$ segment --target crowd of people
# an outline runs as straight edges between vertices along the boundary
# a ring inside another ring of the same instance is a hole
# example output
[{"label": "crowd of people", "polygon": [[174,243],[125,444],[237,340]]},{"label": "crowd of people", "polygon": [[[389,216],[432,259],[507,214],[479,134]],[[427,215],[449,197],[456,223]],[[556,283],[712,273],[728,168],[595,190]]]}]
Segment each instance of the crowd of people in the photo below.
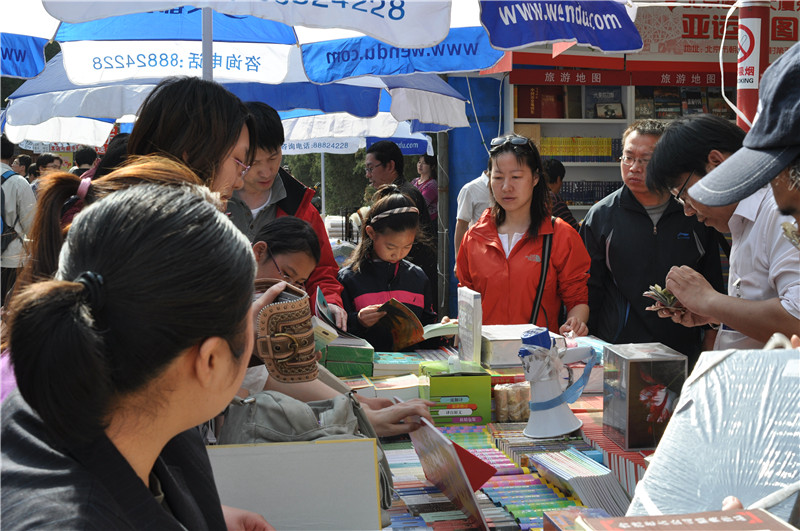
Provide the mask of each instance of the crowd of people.
[{"label": "crowd of people", "polygon": [[[308,293],[312,306],[320,289],[339,327],[368,339],[378,350],[390,343],[372,327],[384,316],[379,306],[393,298],[408,306],[424,324],[435,322],[438,274],[432,242],[437,221],[435,157],[419,157],[415,182],[405,181],[403,153],[392,141],[376,142],[365,151],[366,178],[377,191],[362,227],[359,246],[342,269],[338,268],[320,215],[311,203],[313,192],[281,167],[283,130],[278,113],[265,103],[243,102],[218,84],[194,78],[170,78],[160,83],[146,99],[130,136],[120,136],[102,160],[84,150],[69,173],[52,153],[37,157],[38,176],[31,185],[32,165],[3,137],[3,213],[2,518],[9,527],[208,529],[271,529],[263,516],[221,505],[199,427],[220,414],[234,397],[270,389],[307,402],[335,397],[341,392],[317,377],[296,383],[275,377],[256,358],[254,320],[290,285]],[[544,160],[532,140],[512,133],[491,140],[487,170],[459,193],[455,243],[457,281],[481,294],[484,324],[535,324],[563,334],[595,335],[611,343],[662,342],[695,360],[702,349],[761,348],[773,332],[782,332],[800,346],[800,107],[800,45],[795,45],[768,69],[763,78],[760,113],[748,135],[729,122],[700,114],[665,124],[652,120],[637,120],[624,132],[620,170],[624,186],[592,207],[579,226],[558,194],[566,172],[558,161]],[[416,429],[432,403],[418,399],[402,403],[359,397],[378,435],[396,435]],[[678,304],[649,311],[642,293],[656,283],[665,283]],[[721,233],[731,233],[728,286],[723,286],[720,248],[726,245]],[[280,281],[254,297],[256,278]]]}]

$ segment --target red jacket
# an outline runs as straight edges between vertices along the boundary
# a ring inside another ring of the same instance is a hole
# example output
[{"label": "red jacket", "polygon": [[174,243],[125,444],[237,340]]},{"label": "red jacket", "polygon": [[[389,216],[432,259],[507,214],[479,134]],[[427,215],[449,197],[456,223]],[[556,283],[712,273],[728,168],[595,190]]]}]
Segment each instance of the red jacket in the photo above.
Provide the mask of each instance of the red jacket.
[{"label": "red jacket", "polygon": [[319,263],[304,284],[309,295],[313,313],[316,300],[316,293],[317,285],[321,288],[327,302],[343,308],[341,294],[343,287],[337,280],[339,266],[333,255],[331,244],[323,221],[318,211],[311,203],[311,199],[315,194],[314,190],[307,187],[289,175],[283,175],[282,168],[279,173],[287,193],[287,197],[277,202],[276,217],[292,215],[310,223],[318,237],[321,251]]},{"label": "red jacket", "polygon": [[547,219],[539,229],[539,236],[534,239],[526,238],[517,244],[506,258],[491,211],[487,210],[473,227],[464,236],[457,258],[457,274],[460,284],[481,293],[482,299],[483,324],[529,324],[541,272],[542,234],[554,233],[546,284],[538,317],[536,324],[557,332],[560,307],[563,300],[568,311],[578,304],[588,304],[588,285],[590,258],[578,233],[566,221],[556,218],[554,227]]}]

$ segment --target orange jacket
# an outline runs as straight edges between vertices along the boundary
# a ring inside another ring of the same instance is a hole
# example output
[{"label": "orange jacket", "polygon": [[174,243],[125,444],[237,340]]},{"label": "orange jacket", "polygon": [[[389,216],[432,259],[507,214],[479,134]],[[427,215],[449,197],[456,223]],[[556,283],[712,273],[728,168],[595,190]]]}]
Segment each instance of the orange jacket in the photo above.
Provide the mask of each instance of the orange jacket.
[{"label": "orange jacket", "polygon": [[460,284],[481,293],[482,299],[483,324],[522,324],[529,323],[541,273],[542,234],[554,233],[545,290],[536,324],[557,332],[560,306],[563,301],[568,311],[578,304],[588,304],[588,285],[590,258],[578,233],[566,221],[556,218],[554,227],[547,219],[539,229],[539,235],[534,239],[526,238],[517,244],[506,258],[491,211],[486,211],[475,225],[464,236],[457,258],[457,274]]}]

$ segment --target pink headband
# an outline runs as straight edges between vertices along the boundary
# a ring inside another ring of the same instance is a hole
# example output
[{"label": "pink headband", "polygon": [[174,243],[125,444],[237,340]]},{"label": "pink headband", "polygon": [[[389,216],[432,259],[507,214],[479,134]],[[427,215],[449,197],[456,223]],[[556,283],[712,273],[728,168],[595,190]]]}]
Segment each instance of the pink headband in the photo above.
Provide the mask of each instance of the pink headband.
[{"label": "pink headband", "polygon": [[92,181],[91,177],[86,177],[81,179],[81,182],[78,188],[77,195],[80,199],[84,200]]}]

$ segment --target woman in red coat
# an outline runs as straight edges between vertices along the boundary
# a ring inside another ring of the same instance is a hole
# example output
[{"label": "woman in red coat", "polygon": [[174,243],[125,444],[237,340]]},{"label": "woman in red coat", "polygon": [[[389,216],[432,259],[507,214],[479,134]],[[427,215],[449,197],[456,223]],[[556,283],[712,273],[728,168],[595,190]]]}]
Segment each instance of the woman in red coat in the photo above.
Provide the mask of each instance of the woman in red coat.
[{"label": "woman in red coat", "polygon": [[[483,324],[522,324],[531,322],[562,334],[571,331],[578,335],[588,335],[587,321],[589,314],[587,282],[590,258],[577,232],[560,218],[552,218],[539,152],[529,139],[515,134],[492,139],[490,187],[495,203],[466,234],[458,253],[456,273],[461,285],[479,292],[482,297]],[[552,234],[552,247],[538,316],[533,316],[534,304],[541,279],[544,235]],[[567,319],[559,328],[558,318],[562,303],[567,307]]]}]

